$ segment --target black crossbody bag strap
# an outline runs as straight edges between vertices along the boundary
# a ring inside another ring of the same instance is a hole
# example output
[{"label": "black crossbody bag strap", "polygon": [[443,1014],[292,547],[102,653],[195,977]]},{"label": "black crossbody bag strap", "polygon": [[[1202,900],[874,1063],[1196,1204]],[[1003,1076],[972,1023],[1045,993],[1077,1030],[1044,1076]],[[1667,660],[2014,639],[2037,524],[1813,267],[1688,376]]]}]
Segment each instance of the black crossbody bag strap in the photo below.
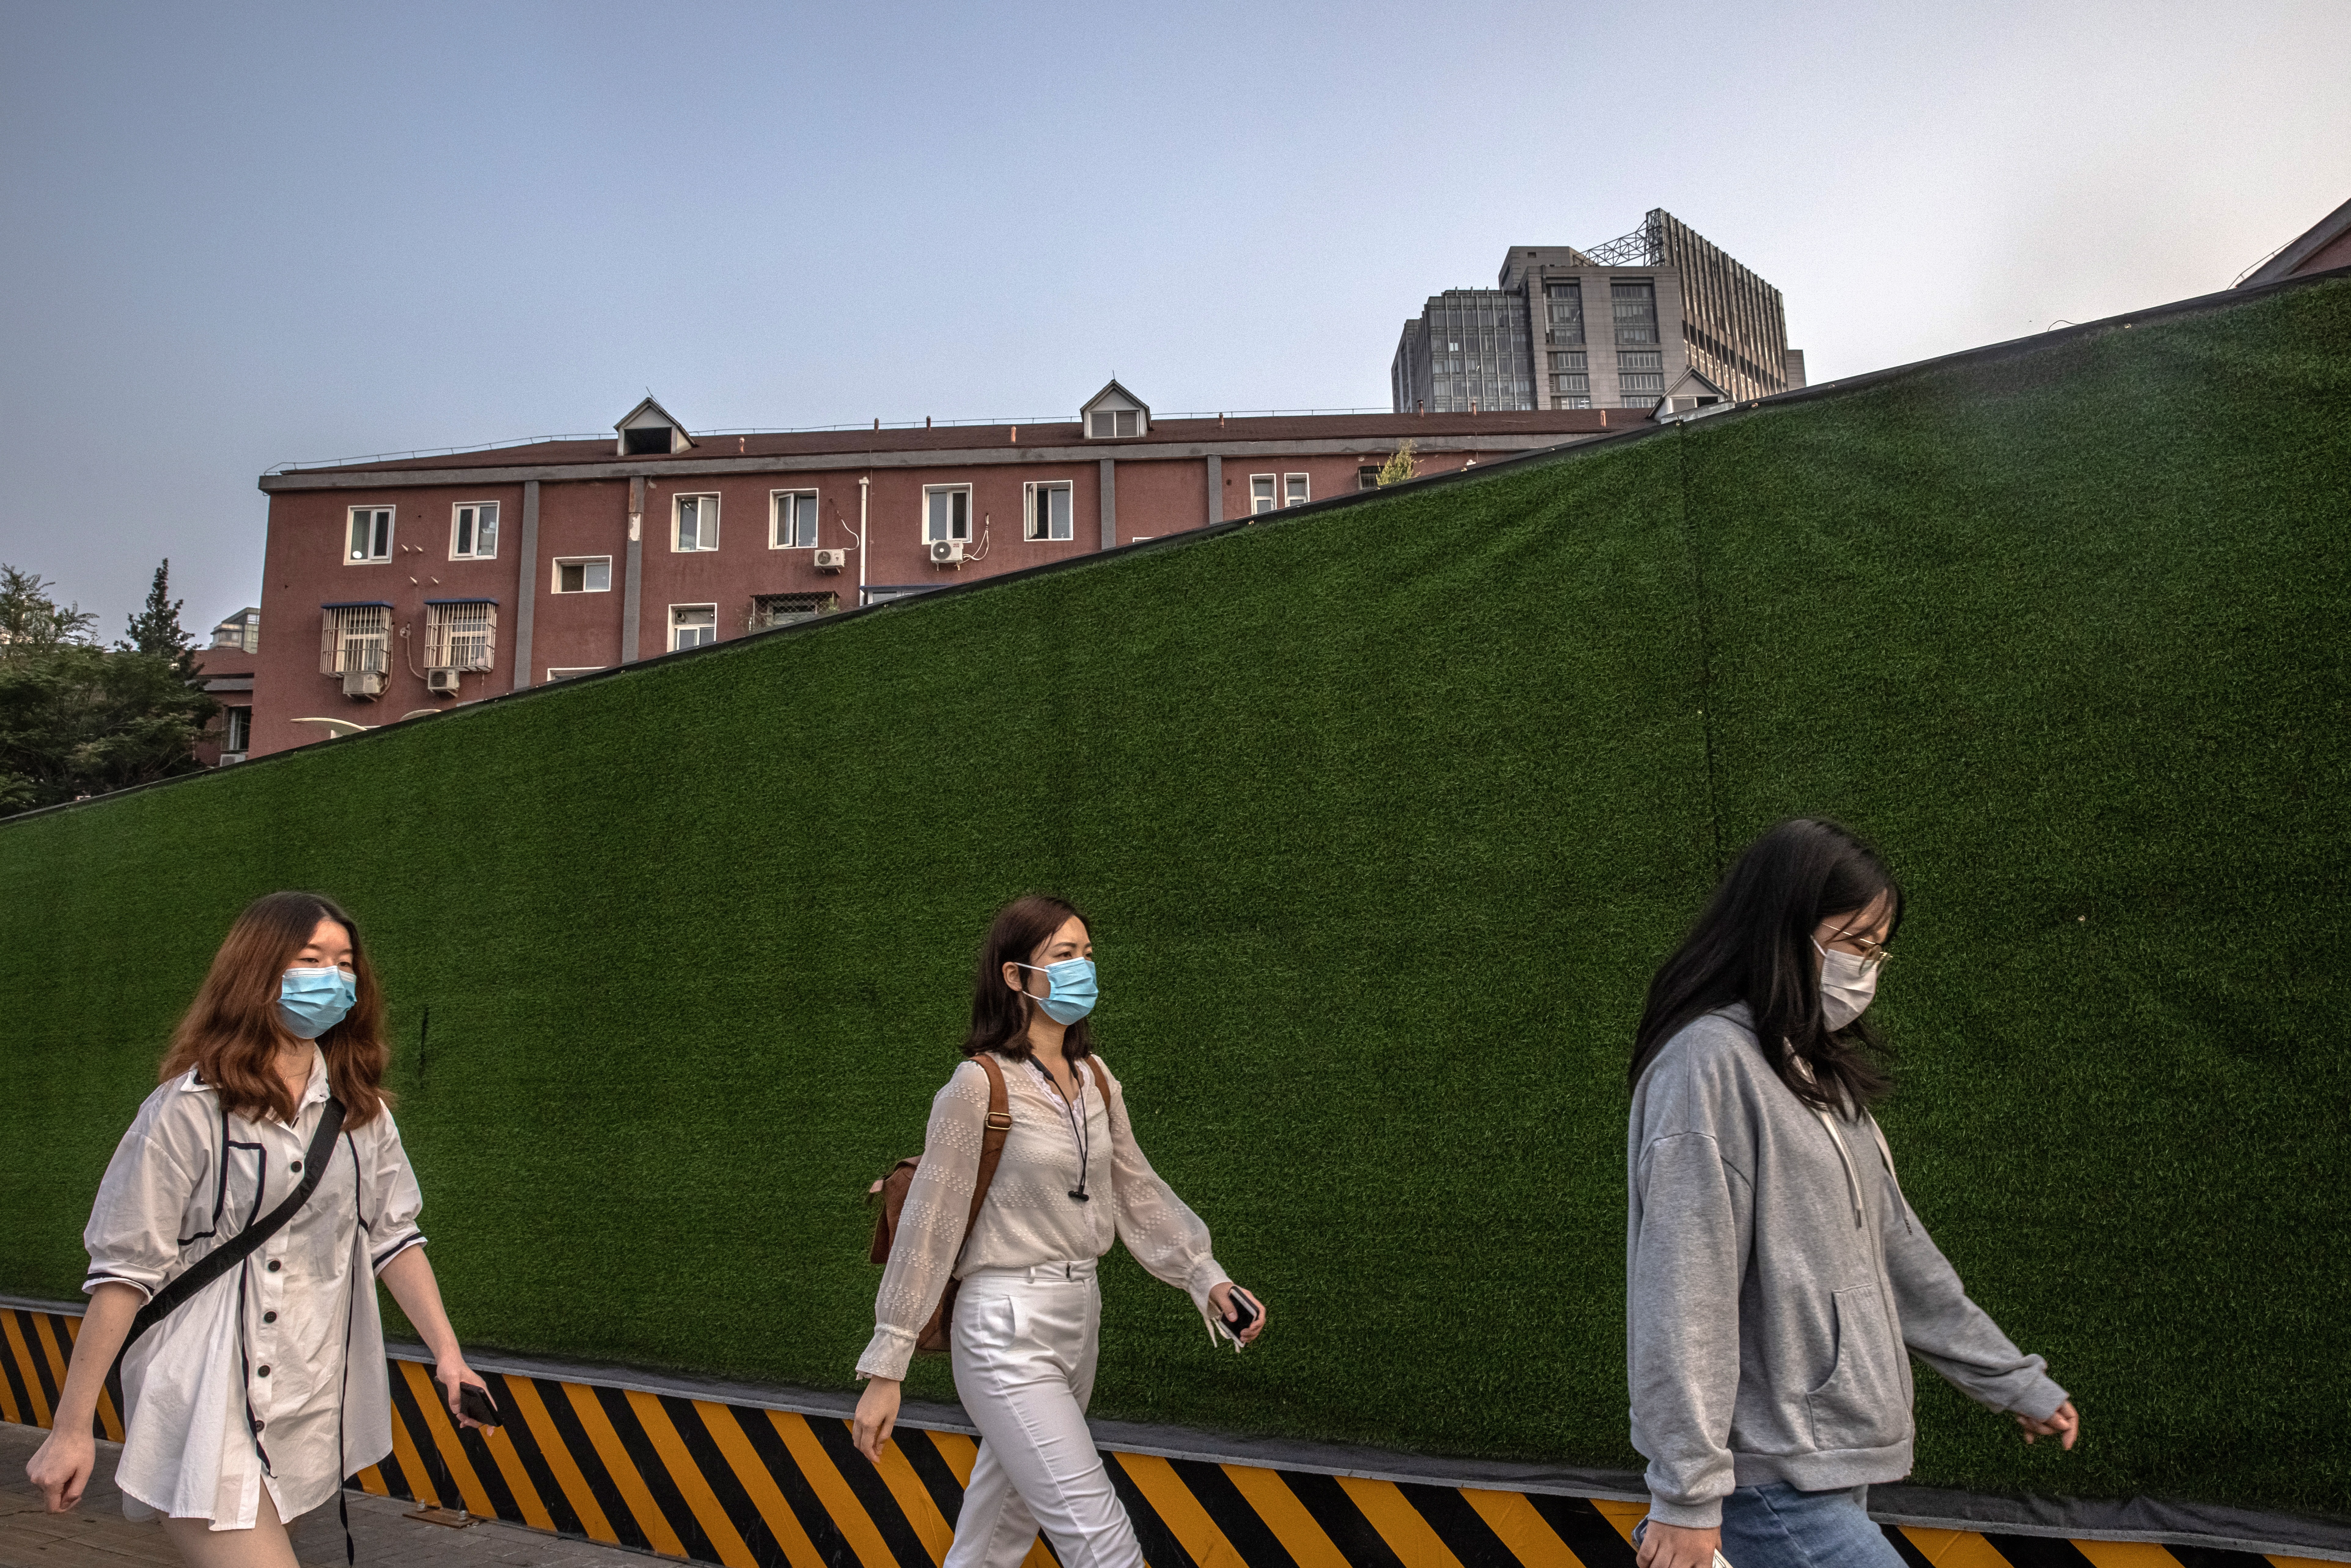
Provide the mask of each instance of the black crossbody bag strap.
[{"label": "black crossbody bag strap", "polygon": [[235,1268],[287,1223],[314,1193],[322,1179],[346,1113],[342,1103],[329,1097],[304,1156],[304,1177],[295,1190],[266,1216],[204,1258],[153,1295],[136,1314],[123,1346],[125,1351],[147,1331],[210,1284]]}]

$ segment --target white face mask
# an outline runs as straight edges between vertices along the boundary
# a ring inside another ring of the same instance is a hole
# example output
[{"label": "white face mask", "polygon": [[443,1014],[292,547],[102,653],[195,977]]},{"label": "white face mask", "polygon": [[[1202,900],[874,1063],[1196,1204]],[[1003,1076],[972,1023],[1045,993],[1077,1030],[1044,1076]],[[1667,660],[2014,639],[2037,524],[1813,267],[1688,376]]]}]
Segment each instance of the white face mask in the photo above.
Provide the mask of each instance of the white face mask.
[{"label": "white face mask", "polygon": [[1822,955],[1821,985],[1824,1025],[1832,1031],[1844,1028],[1866,1010],[1875,996],[1878,966],[1866,964],[1859,955],[1823,947],[1815,940],[1813,945]]}]

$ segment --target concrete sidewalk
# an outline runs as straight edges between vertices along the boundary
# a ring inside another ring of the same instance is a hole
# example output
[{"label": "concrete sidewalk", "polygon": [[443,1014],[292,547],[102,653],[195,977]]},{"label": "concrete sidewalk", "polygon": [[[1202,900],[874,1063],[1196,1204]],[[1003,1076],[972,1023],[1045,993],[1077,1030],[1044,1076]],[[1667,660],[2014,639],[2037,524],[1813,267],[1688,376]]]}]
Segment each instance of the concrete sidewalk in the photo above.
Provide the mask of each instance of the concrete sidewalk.
[{"label": "concrete sidewalk", "polygon": [[[40,1493],[26,1479],[25,1467],[47,1434],[39,1428],[0,1423],[0,1568],[176,1568],[181,1562],[159,1523],[132,1523],[121,1514],[121,1498],[111,1479],[120,1447],[100,1442],[97,1473],[78,1510],[61,1516],[46,1512]],[[490,1568],[642,1568],[650,1555],[622,1548],[569,1540],[504,1522],[488,1521],[458,1530],[408,1519],[409,1502],[350,1493],[350,1520],[360,1568],[418,1568],[429,1564],[474,1564]],[[295,1521],[290,1533],[304,1568],[344,1568],[344,1542],[336,1507],[331,1503]]]}]

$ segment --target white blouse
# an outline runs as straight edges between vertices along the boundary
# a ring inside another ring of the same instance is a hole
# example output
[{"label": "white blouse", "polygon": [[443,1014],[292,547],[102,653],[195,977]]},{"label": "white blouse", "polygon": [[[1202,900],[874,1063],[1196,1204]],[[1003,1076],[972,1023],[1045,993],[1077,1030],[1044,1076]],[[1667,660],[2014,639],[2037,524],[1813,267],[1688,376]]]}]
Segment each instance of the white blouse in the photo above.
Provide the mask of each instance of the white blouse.
[{"label": "white blouse", "polygon": [[1106,1106],[1083,1062],[1073,1064],[1084,1107],[1086,1203],[1068,1196],[1079,1184],[1081,1145],[1066,1105],[1040,1068],[1001,1060],[1012,1124],[985,1203],[967,1241],[965,1231],[985,1128],[989,1090],[984,1068],[967,1060],[935,1097],[921,1162],[908,1193],[876,1301],[876,1331],[856,1366],[859,1375],[903,1380],[922,1328],[936,1307],[947,1281],[980,1270],[1098,1259],[1118,1239],[1155,1279],[1188,1291],[1213,1336],[1224,1326],[1209,1303],[1209,1291],[1229,1279],[1212,1256],[1208,1228],[1155,1172],[1135,1141],[1119,1082],[1106,1068],[1111,1101]]},{"label": "white blouse", "polygon": [[[126,1439],[117,1476],[128,1513],[211,1519],[214,1530],[252,1528],[264,1485],[287,1521],[333,1498],[345,1477],[381,1459],[392,1449],[389,1384],[373,1275],[401,1252],[425,1240],[416,1225],[422,1197],[389,1111],[339,1137],[321,1182],[301,1210],[249,1257],[141,1337],[122,1360]],[[323,1057],[314,1047],[311,1072],[293,1125],[224,1114],[218,1095],[192,1071],[161,1086],[143,1103],[105,1173],[84,1239],[91,1264],[84,1291],[115,1281],[150,1296],[279,1204],[302,1179],[300,1166],[330,1092]]]}]

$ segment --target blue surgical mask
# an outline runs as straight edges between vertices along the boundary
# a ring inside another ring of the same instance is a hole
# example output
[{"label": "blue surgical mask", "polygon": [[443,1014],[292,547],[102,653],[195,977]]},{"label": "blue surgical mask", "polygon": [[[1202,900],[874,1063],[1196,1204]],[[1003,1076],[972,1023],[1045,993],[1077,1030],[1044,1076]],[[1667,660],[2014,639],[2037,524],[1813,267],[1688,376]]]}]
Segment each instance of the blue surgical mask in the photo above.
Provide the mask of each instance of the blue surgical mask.
[{"label": "blue surgical mask", "polygon": [[1073,1024],[1088,1016],[1097,1002],[1099,994],[1095,965],[1088,958],[1072,958],[1040,967],[1023,964],[1019,967],[1046,975],[1050,990],[1044,998],[1035,998],[1048,1016],[1065,1026]]},{"label": "blue surgical mask", "polygon": [[315,1040],[343,1020],[356,1001],[355,979],[339,967],[295,967],[283,972],[278,1007],[280,1021],[298,1039]]}]

